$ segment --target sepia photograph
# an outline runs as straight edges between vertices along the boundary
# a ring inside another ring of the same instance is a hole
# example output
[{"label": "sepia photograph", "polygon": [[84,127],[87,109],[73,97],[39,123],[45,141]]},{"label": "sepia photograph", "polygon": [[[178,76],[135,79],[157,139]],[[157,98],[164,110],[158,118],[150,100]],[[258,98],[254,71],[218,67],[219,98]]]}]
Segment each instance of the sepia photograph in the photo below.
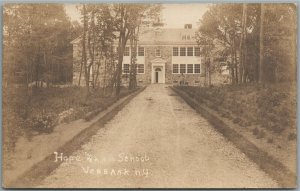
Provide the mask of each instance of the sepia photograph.
[{"label": "sepia photograph", "polygon": [[102,2],[88,3],[83,1],[76,3],[4,3],[2,7],[2,188],[9,189],[23,188],[34,189],[192,189],[297,189],[297,22],[298,8],[296,3],[165,3],[142,3]]}]

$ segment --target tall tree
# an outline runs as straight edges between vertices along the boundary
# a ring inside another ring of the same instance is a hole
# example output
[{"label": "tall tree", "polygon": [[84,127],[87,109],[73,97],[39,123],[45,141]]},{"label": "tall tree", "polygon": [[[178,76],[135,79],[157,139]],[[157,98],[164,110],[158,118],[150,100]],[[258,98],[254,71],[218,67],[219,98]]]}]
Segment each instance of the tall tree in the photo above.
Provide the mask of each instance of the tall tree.
[{"label": "tall tree", "polygon": [[26,73],[26,80],[21,80],[20,83],[36,81],[36,87],[39,86],[37,82],[42,80],[51,83],[61,81],[65,81],[66,79],[62,73],[67,73],[69,78],[71,78],[72,73],[64,69],[68,68],[71,72],[71,46],[69,42],[75,37],[72,35],[73,26],[67,16],[63,4],[6,4],[4,7],[4,45],[5,57],[11,53],[16,56],[16,64],[19,65],[14,68],[16,73]]},{"label": "tall tree", "polygon": [[291,76],[295,77],[295,51],[292,52],[288,51],[288,44],[293,45],[293,50],[295,50],[296,12],[295,4],[219,4],[217,5],[212,5],[206,13],[202,16],[199,32],[202,36],[206,36],[213,39],[213,44],[220,50],[212,54],[216,57],[221,55],[227,57],[228,66],[231,71],[232,83],[242,83],[258,81],[261,82],[275,82],[289,80]]},{"label": "tall tree", "polygon": [[116,4],[114,7],[116,17],[116,24],[118,33],[118,62],[116,72],[116,95],[119,96],[120,92],[121,85],[121,81],[122,67],[124,51],[127,43],[131,36],[133,40],[138,36],[139,26],[143,23],[148,24],[152,22],[154,18],[158,18],[161,6],[160,5],[146,4]]}]

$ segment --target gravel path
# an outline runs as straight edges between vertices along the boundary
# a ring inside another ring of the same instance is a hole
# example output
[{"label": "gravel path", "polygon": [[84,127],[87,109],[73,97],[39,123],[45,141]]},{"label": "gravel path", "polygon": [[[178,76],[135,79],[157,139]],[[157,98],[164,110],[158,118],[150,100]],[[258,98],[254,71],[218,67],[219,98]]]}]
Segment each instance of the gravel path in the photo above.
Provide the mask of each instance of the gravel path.
[{"label": "gravel path", "polygon": [[58,188],[117,188],[121,187],[136,188],[242,188],[248,187],[255,188],[263,188],[278,187],[277,183],[261,170],[240,151],[220,134],[202,117],[191,108],[178,96],[164,85],[150,85],[127,105],[109,122],[92,137],[90,141],[85,144],[64,162],[44,180],[39,187]]}]

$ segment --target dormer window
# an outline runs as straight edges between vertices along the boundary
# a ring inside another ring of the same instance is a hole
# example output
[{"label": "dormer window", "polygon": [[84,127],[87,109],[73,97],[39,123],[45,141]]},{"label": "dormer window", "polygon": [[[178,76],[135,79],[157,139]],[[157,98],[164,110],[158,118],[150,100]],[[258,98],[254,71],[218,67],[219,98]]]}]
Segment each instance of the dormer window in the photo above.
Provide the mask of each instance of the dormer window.
[{"label": "dormer window", "polygon": [[155,56],[157,57],[161,57],[161,50],[160,49],[156,49],[155,52]]}]

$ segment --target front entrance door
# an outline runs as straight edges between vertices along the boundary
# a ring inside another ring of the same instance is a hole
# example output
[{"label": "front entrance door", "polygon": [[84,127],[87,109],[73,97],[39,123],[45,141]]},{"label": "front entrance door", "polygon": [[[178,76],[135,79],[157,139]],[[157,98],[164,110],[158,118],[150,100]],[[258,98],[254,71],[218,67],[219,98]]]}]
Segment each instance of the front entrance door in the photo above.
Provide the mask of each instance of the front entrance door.
[{"label": "front entrance door", "polygon": [[151,83],[165,83],[165,65],[166,61],[160,58],[157,58],[153,60],[152,59],[151,64],[152,64],[151,69]]},{"label": "front entrance door", "polygon": [[162,75],[160,74],[162,73],[161,68],[156,68],[155,71],[155,83],[162,83],[162,79],[161,78]]}]

